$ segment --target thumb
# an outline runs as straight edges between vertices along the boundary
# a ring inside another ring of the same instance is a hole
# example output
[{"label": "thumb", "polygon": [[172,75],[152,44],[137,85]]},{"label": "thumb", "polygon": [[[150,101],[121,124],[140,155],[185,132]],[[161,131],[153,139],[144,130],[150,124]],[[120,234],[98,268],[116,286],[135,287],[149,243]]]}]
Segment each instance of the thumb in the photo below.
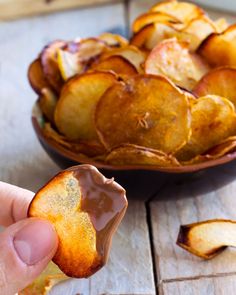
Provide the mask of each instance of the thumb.
[{"label": "thumb", "polygon": [[55,254],[57,247],[57,236],[51,224],[46,221],[34,218],[28,218],[11,225],[0,234],[0,282],[1,294],[8,295],[13,295],[27,286],[41,273]]}]

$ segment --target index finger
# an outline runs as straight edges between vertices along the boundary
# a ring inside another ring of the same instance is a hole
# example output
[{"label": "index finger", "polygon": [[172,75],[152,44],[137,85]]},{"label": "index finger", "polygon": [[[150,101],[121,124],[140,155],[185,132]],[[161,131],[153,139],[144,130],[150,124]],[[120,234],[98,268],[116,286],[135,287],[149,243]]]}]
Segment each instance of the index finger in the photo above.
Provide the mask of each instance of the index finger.
[{"label": "index finger", "polygon": [[27,213],[28,207],[34,195],[34,193],[28,190],[12,185],[5,183],[0,181],[0,205],[1,203],[0,210],[0,225],[7,226],[18,221],[27,217]]}]

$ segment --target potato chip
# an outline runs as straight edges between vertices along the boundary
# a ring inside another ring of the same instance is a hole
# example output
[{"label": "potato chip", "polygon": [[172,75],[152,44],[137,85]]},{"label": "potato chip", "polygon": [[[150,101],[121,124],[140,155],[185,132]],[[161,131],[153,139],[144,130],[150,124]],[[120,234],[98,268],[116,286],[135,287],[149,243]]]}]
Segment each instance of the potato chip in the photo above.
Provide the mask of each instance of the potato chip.
[{"label": "potato chip", "polygon": [[97,136],[93,120],[93,115],[96,104],[105,91],[116,82],[116,77],[114,74],[107,72],[94,72],[92,73],[88,73],[72,78],[65,86],[62,90],[61,95],[57,104],[55,112],[55,122],[59,131],[69,139],[74,140],[80,139],[81,140],[93,140],[97,138]]},{"label": "potato chip", "polygon": [[211,148],[228,137],[236,134],[236,116],[234,107],[232,103],[228,100],[219,96],[211,95],[207,95],[209,96],[201,97],[192,103],[192,120],[191,124],[192,134],[187,144],[175,155],[178,160],[183,161],[188,161],[196,156],[204,153]]},{"label": "potato chip", "polygon": [[217,33],[221,33],[225,31],[229,26],[229,24],[225,18],[219,18],[221,19],[216,19],[218,20],[214,21],[214,23],[216,30]]},{"label": "potato chip", "polygon": [[145,26],[156,22],[161,23],[161,22],[175,24],[182,24],[178,19],[168,14],[161,12],[149,12],[141,15],[137,18],[135,20],[132,25],[132,30],[135,34],[136,33],[141,30]]},{"label": "potato chip", "polygon": [[204,259],[210,259],[214,257],[223,251],[228,246],[236,246],[235,233],[236,235],[236,223],[235,221],[219,219],[214,219],[186,225],[182,225],[180,228],[177,240],[177,245],[178,245],[191,253]]},{"label": "potato chip", "polygon": [[66,42],[62,41],[54,41],[44,48],[41,55],[41,62],[45,76],[49,83],[53,88],[53,89],[59,93],[63,85],[63,81],[59,68],[57,58],[58,49],[60,49],[66,46]]},{"label": "potato chip", "polygon": [[145,61],[146,54],[137,48],[137,47],[130,45],[125,47],[119,48],[115,48],[112,50],[107,52],[102,55],[101,60],[107,59],[108,57],[115,56],[121,56],[126,59],[133,65],[134,65],[136,69],[138,72],[142,72],[142,68],[141,67],[144,61]]},{"label": "potato chip", "polygon": [[[59,282],[67,279],[66,275],[62,273],[62,271],[52,262],[50,262],[45,270],[35,279],[33,283],[18,293],[18,295],[41,295],[48,294],[47,290],[49,281],[50,281],[51,288],[57,283]],[[56,281],[53,280],[56,279]]]},{"label": "potato chip", "polygon": [[198,50],[198,53],[206,59],[209,63],[211,65],[215,67],[220,66],[236,66],[236,25],[231,25],[227,30],[222,33],[214,33],[209,36],[203,42],[200,46]]},{"label": "potato chip", "polygon": [[[206,38],[211,34],[216,32],[217,30],[215,24],[206,16],[201,16],[201,17],[193,19],[182,29],[182,31],[195,36],[196,37],[194,45],[194,49],[197,49],[204,39]],[[193,50],[193,46],[192,44],[192,48]]]},{"label": "potato chip", "polygon": [[128,143],[143,146],[160,150],[166,153],[172,153],[180,148],[188,141],[190,134],[190,111],[187,97],[167,79],[161,76],[140,75],[126,80],[126,83],[118,82],[105,93],[98,102],[95,113],[95,124],[100,139],[109,150],[119,146],[119,145]]},{"label": "potato chip", "polygon": [[41,63],[40,58],[34,60],[29,67],[28,72],[28,78],[31,86],[37,94],[41,95],[41,90],[44,88],[49,88],[51,87],[49,83],[45,77]]},{"label": "potato chip", "polygon": [[124,144],[112,150],[108,155],[105,160],[108,164],[116,165],[120,166],[131,165],[138,165],[147,166],[152,165],[160,167],[167,167],[178,166],[180,165],[177,160],[173,156],[165,154],[165,153],[157,150],[144,147],[130,144]]},{"label": "potato chip", "polygon": [[172,24],[168,23],[161,23],[155,22],[157,23],[151,24],[146,26],[134,35],[131,40],[131,44],[138,47],[139,48],[147,50],[151,50],[157,45],[164,40],[171,38],[176,38],[178,41],[187,43],[190,50],[193,51],[196,49],[199,43],[198,37],[194,35],[180,30],[174,27]]},{"label": "potato chip", "polygon": [[168,0],[166,1],[162,1],[158,3],[151,8],[151,11],[162,12],[163,12],[175,17],[181,21],[185,23],[187,23],[193,19],[197,18],[205,14],[204,10],[199,7],[198,6],[191,3],[185,2],[179,2],[176,0]]},{"label": "potato chip", "polygon": [[92,70],[103,71],[111,71],[118,75],[119,76],[125,78],[128,76],[130,76],[138,74],[138,72],[134,65],[128,61],[128,59],[118,55],[113,55],[115,56],[111,56],[105,59],[93,64],[91,67]]},{"label": "potato chip", "polygon": [[78,141],[72,141],[68,140],[65,136],[63,136],[56,131],[56,130],[52,128],[51,124],[47,123],[45,123],[43,130],[43,134],[48,138],[52,140],[67,149],[75,153],[84,155],[90,157],[96,157],[102,155],[106,153],[106,150],[104,146],[99,142],[94,140],[95,141],[82,141],[76,142]]},{"label": "potato chip", "polygon": [[210,94],[218,95],[224,97],[228,98],[234,105],[236,109],[236,68],[224,67],[220,67],[222,68],[217,68],[212,70],[205,75],[198,83],[193,90],[194,94],[198,96],[204,96]]},{"label": "potato chip", "polygon": [[125,213],[127,206],[127,201],[125,195],[125,190],[111,179],[106,179],[95,167],[88,165],[81,165],[73,167],[58,174],[41,189],[36,194],[29,207],[28,216],[45,219],[53,224],[58,236],[58,248],[53,260],[64,273],[70,277],[83,278],[89,277],[100,269],[107,261],[112,238]]},{"label": "potato chip", "polygon": [[163,75],[171,79],[175,84],[188,90],[191,90],[201,78],[209,69],[209,67],[199,56],[194,53],[190,53],[188,47],[186,43],[180,42],[175,38],[163,41],[156,46],[151,52],[147,58],[145,64],[145,72],[148,74],[159,75]]},{"label": "potato chip", "polygon": [[123,47],[127,46],[129,42],[128,41],[127,39],[119,35],[106,32],[100,35],[99,35],[98,39],[104,41],[108,46],[115,47]]},{"label": "potato chip", "polygon": [[54,121],[54,114],[57,102],[57,98],[53,92],[48,88],[43,88],[41,92],[42,93],[39,99],[39,105],[42,112],[49,121],[53,123]]}]

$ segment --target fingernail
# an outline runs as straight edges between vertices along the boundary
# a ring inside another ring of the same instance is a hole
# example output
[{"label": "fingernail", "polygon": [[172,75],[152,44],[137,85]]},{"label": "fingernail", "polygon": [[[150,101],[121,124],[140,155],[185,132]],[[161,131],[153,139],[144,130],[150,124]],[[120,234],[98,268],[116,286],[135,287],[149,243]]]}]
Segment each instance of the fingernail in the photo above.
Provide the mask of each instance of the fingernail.
[{"label": "fingernail", "polygon": [[47,256],[51,253],[53,249],[55,249],[57,242],[57,237],[55,232],[51,224],[45,221],[37,220],[31,220],[29,224],[25,225],[19,232],[17,232],[13,240],[14,247],[19,257],[22,261],[28,265],[33,265],[37,263]]}]

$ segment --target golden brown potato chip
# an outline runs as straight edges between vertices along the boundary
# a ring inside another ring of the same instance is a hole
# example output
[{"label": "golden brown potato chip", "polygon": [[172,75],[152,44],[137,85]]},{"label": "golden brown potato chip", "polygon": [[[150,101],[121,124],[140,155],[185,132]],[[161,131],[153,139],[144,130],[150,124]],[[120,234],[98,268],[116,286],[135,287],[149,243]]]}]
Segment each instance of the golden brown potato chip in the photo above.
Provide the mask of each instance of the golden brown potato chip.
[{"label": "golden brown potato chip", "polygon": [[144,147],[130,144],[124,144],[112,150],[108,155],[105,160],[108,164],[116,165],[120,166],[131,165],[141,165],[145,166],[154,165],[160,167],[166,167],[181,166],[178,162],[173,156],[165,154],[165,153],[157,150]]},{"label": "golden brown potato chip", "polygon": [[192,112],[191,110],[192,118],[191,127],[192,133],[190,138],[187,144],[180,150],[176,153],[176,158],[181,161],[187,161],[191,159],[200,154],[204,153],[211,148],[228,137],[236,134],[236,115],[235,110],[233,105],[230,101],[225,98],[213,95],[209,95],[204,97],[201,97],[192,103]]},{"label": "golden brown potato chip", "polygon": [[72,78],[65,86],[62,90],[61,95],[57,104],[55,112],[55,122],[59,131],[69,139],[74,140],[93,140],[97,138],[97,136],[93,120],[94,111],[96,104],[105,91],[116,82],[116,77],[114,74],[107,72],[91,72],[93,73],[88,73]]},{"label": "golden brown potato chip", "polygon": [[105,148],[100,142],[96,141],[78,141],[80,142],[70,140],[60,134],[54,129],[52,128],[51,124],[47,123],[45,123],[43,130],[44,135],[58,144],[69,150],[78,154],[81,154],[90,157],[96,157],[102,155],[106,153],[106,149]]},{"label": "golden brown potato chip", "polygon": [[35,217],[45,219],[52,223],[58,235],[58,248],[53,260],[65,274],[71,277],[82,278],[89,277],[107,263],[112,237],[123,217],[127,207],[127,201],[125,195],[125,190],[111,179],[106,179],[95,167],[88,165],[81,165],[73,167],[58,174],[41,189],[36,194],[30,205],[28,213],[29,217]]},{"label": "golden brown potato chip", "polygon": [[181,226],[179,232],[177,241],[177,245],[178,245],[191,253],[204,259],[210,259],[214,257],[220,253],[228,246],[236,246],[236,241],[235,237],[236,233],[236,223],[235,221],[219,219],[215,219]]},{"label": "golden brown potato chip", "polygon": [[191,3],[185,2],[179,2],[176,0],[168,0],[166,1],[162,1],[158,3],[151,8],[151,11],[162,12],[163,12],[175,17],[181,21],[185,23],[187,23],[193,19],[197,18],[205,14],[204,10],[199,7],[198,6]]},{"label": "golden brown potato chip", "polygon": [[138,74],[138,72],[134,65],[128,61],[128,59],[118,55],[113,55],[115,56],[111,56],[106,59],[99,61],[98,62],[93,64],[91,67],[92,70],[103,71],[111,71],[118,75],[118,76],[126,78],[128,76],[130,76]]},{"label": "golden brown potato chip", "polygon": [[229,137],[213,147],[204,153],[205,154],[195,156],[195,157],[188,161],[182,161],[181,164],[184,165],[191,165],[200,163],[212,160],[218,159],[226,155],[229,155],[235,152],[236,150],[236,136],[231,136]]},{"label": "golden brown potato chip", "polygon": [[234,105],[236,109],[236,68],[224,67],[220,67],[222,68],[217,68],[212,70],[203,77],[198,83],[193,90],[194,94],[198,96],[204,96],[210,94],[218,95],[224,97],[228,98]]},{"label": "golden brown potato chip", "polygon": [[140,50],[137,47],[130,45],[125,47],[119,48],[114,48],[114,49],[107,52],[102,55],[101,60],[107,59],[108,57],[115,56],[121,56],[126,59],[133,65],[134,65],[136,69],[138,72],[142,72],[142,68],[141,67],[146,57],[145,53]]},{"label": "golden brown potato chip", "polygon": [[54,122],[54,114],[57,102],[57,98],[53,92],[48,88],[43,88],[41,92],[41,95],[39,99],[39,105],[42,112],[48,120],[52,123]]},{"label": "golden brown potato chip", "polygon": [[204,61],[201,57],[194,53],[190,52],[186,43],[180,42],[175,38],[173,38],[161,42],[153,49],[147,58],[145,64],[145,72],[148,74],[159,75],[163,75],[171,79],[175,84],[188,90],[192,89],[205,73],[209,71],[209,67]]},{"label": "golden brown potato chip", "polygon": [[[33,283],[18,293],[18,295],[44,295],[48,294],[47,289],[48,291],[48,284],[50,281],[50,289],[57,283],[61,281],[66,280],[67,278],[58,267],[57,265],[56,265],[52,262],[50,262],[47,267],[41,274],[40,276],[36,278]],[[53,280],[56,279],[56,281]]]},{"label": "golden brown potato chip", "polygon": [[167,22],[165,23],[160,23],[156,22],[156,23],[148,25],[143,28],[133,36],[131,40],[131,44],[138,47],[139,48],[147,50],[151,50],[157,45],[164,40],[171,38],[176,38],[178,41],[187,43],[190,50],[193,51],[196,49],[199,43],[198,37],[192,34],[182,31],[178,29],[172,24]]},{"label": "golden brown potato chip", "polygon": [[98,102],[95,113],[95,124],[100,139],[109,150],[126,143],[134,144],[160,150],[166,153],[172,153],[180,148],[188,141],[190,134],[190,110],[187,97],[173,84],[165,78],[161,76],[141,75],[126,80],[126,83],[118,82],[105,93]]},{"label": "golden brown potato chip", "polygon": [[202,56],[208,61],[210,65],[215,66],[236,66],[236,25],[231,25],[227,30],[222,33],[214,33],[209,36],[203,42],[200,46],[198,50],[198,53]]},{"label": "golden brown potato chip", "polygon": [[105,42],[108,46],[115,47],[123,47],[127,46],[129,42],[128,41],[127,39],[119,35],[106,32],[106,33],[99,35],[98,39],[99,39]]},{"label": "golden brown potato chip", "polygon": [[182,24],[178,19],[168,14],[161,12],[149,12],[141,15],[137,18],[135,20],[132,25],[132,30],[135,34],[136,33],[141,30],[145,26],[156,22],[161,23],[161,22],[175,24]]},{"label": "golden brown potato chip", "polygon": [[51,87],[44,74],[40,59],[41,58],[34,60],[29,67],[28,72],[28,78],[31,86],[37,94],[41,95],[41,90],[44,88],[49,88]]},{"label": "golden brown potato chip", "polygon": [[204,39],[210,35],[211,34],[217,31],[215,24],[206,16],[201,16],[201,17],[193,19],[182,29],[182,31],[190,34],[195,36],[197,38],[193,40],[195,41],[194,48],[192,47],[194,46],[191,47],[192,49],[197,49]]},{"label": "golden brown potato chip", "polygon": [[58,64],[57,57],[58,50],[66,46],[66,43],[63,41],[54,41],[44,48],[41,55],[41,62],[45,76],[49,83],[53,88],[53,89],[59,93],[61,89],[63,84],[63,80],[60,72]]}]

